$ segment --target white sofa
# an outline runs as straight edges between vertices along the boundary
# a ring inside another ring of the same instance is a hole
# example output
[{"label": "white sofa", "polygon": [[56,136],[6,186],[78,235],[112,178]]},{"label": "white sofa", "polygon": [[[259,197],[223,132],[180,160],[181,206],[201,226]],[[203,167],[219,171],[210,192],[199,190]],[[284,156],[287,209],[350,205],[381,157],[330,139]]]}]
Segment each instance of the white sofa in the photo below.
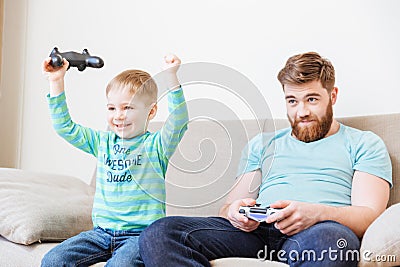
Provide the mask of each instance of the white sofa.
[{"label": "white sofa", "polygon": [[[74,177],[9,169],[0,169],[0,236],[0,266],[20,267],[39,266],[44,254],[61,240],[91,227],[90,212],[94,185],[87,185]],[[277,120],[245,121],[197,121],[189,124],[189,128],[171,161],[167,174],[167,215],[204,216],[215,216],[233,184],[241,150],[251,137],[262,131],[269,131],[288,126],[288,122],[282,118]],[[400,202],[400,140],[400,114],[393,114],[343,118],[339,119],[344,124],[365,130],[371,130],[383,138],[388,148],[392,160],[394,185],[391,191],[390,208],[369,227],[362,241],[360,266],[393,266],[400,265],[400,204],[393,205]],[[217,267],[254,266],[286,266],[281,263],[253,259],[227,258],[213,261],[212,265]],[[152,123],[151,129],[158,129],[162,123]],[[95,266],[104,266],[100,263]]]}]

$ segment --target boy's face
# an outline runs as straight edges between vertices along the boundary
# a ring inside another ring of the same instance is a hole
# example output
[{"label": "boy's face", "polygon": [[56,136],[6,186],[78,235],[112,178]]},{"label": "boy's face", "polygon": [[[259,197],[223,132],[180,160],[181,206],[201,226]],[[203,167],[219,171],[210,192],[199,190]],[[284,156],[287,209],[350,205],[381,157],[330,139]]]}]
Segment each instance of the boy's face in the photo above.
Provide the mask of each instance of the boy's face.
[{"label": "boy's face", "polygon": [[139,97],[131,94],[128,90],[122,89],[124,90],[110,90],[107,96],[108,102],[107,106],[108,112],[108,117],[107,121],[110,129],[118,136],[125,139],[133,138],[142,134],[147,130],[148,121],[152,119],[155,115],[157,108],[155,104],[148,105],[144,96]]}]

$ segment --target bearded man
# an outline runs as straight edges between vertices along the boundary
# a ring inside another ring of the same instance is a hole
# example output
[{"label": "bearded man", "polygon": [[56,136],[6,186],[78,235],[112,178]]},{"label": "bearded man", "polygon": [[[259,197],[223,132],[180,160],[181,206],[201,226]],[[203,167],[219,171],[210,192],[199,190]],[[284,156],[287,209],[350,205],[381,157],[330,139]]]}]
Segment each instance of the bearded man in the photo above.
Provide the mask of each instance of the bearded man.
[{"label": "bearded man", "polygon": [[[356,266],[361,238],[369,225],[386,209],[392,179],[392,170],[389,156],[383,141],[376,135],[371,132],[362,131],[343,125],[333,118],[333,105],[337,102],[338,89],[335,85],[335,71],[330,61],[313,52],[291,56],[278,75],[285,95],[287,114],[291,127],[271,133],[262,133],[253,138],[243,151],[235,187],[229,194],[225,204],[220,210],[220,217],[167,217],[155,222],[143,232],[140,238],[140,252],[146,266],[210,266],[209,260],[228,257],[247,257],[260,258],[284,262],[292,266]],[[239,213],[240,206],[252,206],[257,203],[280,210],[268,217],[265,222],[259,222],[248,218]]]}]

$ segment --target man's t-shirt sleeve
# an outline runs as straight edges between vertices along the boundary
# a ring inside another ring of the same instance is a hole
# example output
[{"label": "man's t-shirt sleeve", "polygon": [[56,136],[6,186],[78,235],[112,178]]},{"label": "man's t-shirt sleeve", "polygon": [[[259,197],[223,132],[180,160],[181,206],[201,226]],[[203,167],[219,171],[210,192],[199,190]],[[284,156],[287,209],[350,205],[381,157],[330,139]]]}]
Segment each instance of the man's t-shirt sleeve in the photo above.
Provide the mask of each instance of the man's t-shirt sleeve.
[{"label": "man's t-shirt sleeve", "polygon": [[381,138],[375,134],[371,132],[365,132],[361,138],[359,143],[357,144],[356,153],[354,164],[354,170],[365,172],[379,177],[389,182],[392,187],[392,167],[390,157],[387,150],[385,145]]},{"label": "man's t-shirt sleeve", "polygon": [[237,177],[246,173],[254,171],[261,168],[263,144],[262,139],[263,141],[263,134],[261,133],[251,139],[242,151],[237,174],[236,178]]}]

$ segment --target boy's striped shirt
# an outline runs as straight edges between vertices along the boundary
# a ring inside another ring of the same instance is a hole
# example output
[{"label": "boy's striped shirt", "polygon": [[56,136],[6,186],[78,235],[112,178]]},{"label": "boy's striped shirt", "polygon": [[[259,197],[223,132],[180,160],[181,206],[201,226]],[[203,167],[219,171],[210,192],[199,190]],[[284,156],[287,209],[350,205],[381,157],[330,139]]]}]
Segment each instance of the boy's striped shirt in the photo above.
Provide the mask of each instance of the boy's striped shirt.
[{"label": "boy's striped shirt", "polygon": [[147,132],[131,139],[121,139],[113,131],[99,131],[73,123],[67,108],[65,92],[55,97],[48,97],[49,107],[54,128],[61,137],[76,147],[95,156],[97,160],[97,170],[96,187],[92,215],[94,226],[98,226],[104,229],[123,230],[129,230],[134,229],[141,230],[157,219],[165,216],[165,185],[164,180],[169,160],[187,128],[188,116],[187,109],[182,89],[168,92],[168,107],[170,115],[161,130],[153,133]]}]

